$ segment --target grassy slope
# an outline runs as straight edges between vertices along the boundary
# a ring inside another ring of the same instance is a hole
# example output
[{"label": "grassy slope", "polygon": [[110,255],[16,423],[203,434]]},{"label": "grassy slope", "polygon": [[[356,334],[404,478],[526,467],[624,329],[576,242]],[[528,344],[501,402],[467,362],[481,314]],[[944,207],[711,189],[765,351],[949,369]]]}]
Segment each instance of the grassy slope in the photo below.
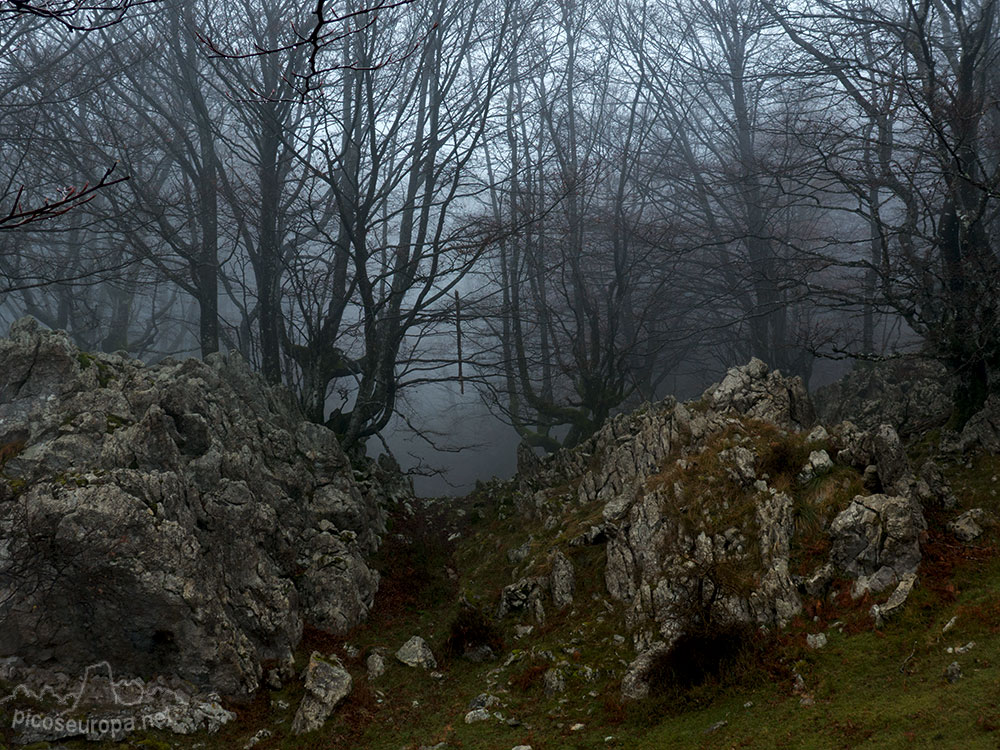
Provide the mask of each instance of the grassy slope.
[{"label": "grassy slope", "polygon": [[[686,694],[623,707],[616,699],[621,672],[633,649],[613,639],[626,633],[618,608],[604,606],[603,547],[568,549],[577,571],[577,595],[571,611],[554,612],[526,638],[515,639],[512,618],[500,624],[506,647],[502,660],[513,660],[488,688],[489,672],[500,664],[477,665],[445,658],[444,644],[462,594],[492,612],[502,587],[517,577],[544,571],[546,552],[554,543],[564,542],[599,514],[599,508],[578,508],[569,529],[546,531],[538,521],[526,527],[495,486],[464,500],[463,536],[450,545],[442,507],[419,514],[420,520],[398,517],[389,539],[380,557],[385,577],[372,620],[343,639],[307,632],[298,662],[304,664],[313,649],[340,655],[355,678],[355,692],[321,730],[295,739],[286,734],[302,691],[295,683],[278,692],[262,691],[252,705],[237,708],[241,719],[211,737],[139,736],[120,746],[238,748],[262,726],[275,732],[257,748],[416,748],[422,745],[500,750],[527,743],[537,750],[556,748],[836,748],[871,747],[1000,748],[1000,559],[995,531],[972,546],[955,543],[942,529],[947,516],[932,517],[921,581],[901,618],[878,631],[871,625],[867,600],[835,613],[817,603],[769,648],[766,662],[731,684],[702,686]],[[986,507],[1000,514],[1000,457],[986,457],[948,472],[963,507]],[[440,661],[438,677],[395,663],[390,654],[414,633],[426,638]],[[488,690],[503,699],[499,712],[522,722],[515,727],[496,721],[465,725],[469,700]],[[565,662],[567,692],[550,698],[542,693],[542,674],[551,664],[544,651]],[[363,659],[374,646],[388,649],[388,673],[369,685]],[[530,561],[517,566],[507,560],[506,551],[519,545],[533,537]],[[827,648],[812,651],[805,646],[805,634],[822,631],[830,635]],[[953,685],[944,679],[943,670],[953,660],[959,660],[965,677]],[[812,704],[793,693],[793,674],[801,674]],[[977,643],[966,655],[947,654],[945,647]],[[356,658],[345,657],[344,643],[359,649]],[[943,625],[956,615],[956,626],[942,636]],[[843,627],[830,627],[835,615]]]}]

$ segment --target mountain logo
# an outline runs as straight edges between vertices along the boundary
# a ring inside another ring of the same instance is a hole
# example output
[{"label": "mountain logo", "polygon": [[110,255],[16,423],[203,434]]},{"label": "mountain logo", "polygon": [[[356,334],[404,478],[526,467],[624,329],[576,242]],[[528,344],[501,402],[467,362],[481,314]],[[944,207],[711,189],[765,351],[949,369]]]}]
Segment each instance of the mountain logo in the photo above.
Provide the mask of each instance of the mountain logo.
[{"label": "mountain logo", "polygon": [[27,682],[17,685],[10,694],[0,699],[0,706],[19,699],[61,707],[59,713],[63,715],[98,706],[106,707],[110,705],[128,707],[168,703],[183,704],[182,698],[174,691],[158,685],[147,688],[143,680],[136,678],[115,679],[112,666],[107,660],[87,666],[78,687],[63,694],[48,684],[34,690]]},{"label": "mountain logo", "polygon": [[[137,729],[163,728],[167,720],[165,709],[172,705],[183,705],[184,701],[176,691],[158,685],[148,686],[139,678],[116,678],[108,660],[88,665],[76,687],[64,691],[47,683],[37,688],[26,682],[17,685],[9,694],[0,699],[0,708],[14,706],[11,728],[26,731],[33,730],[41,736],[58,738],[85,736],[91,739],[118,738]],[[20,708],[25,704],[34,704],[38,709]]]}]

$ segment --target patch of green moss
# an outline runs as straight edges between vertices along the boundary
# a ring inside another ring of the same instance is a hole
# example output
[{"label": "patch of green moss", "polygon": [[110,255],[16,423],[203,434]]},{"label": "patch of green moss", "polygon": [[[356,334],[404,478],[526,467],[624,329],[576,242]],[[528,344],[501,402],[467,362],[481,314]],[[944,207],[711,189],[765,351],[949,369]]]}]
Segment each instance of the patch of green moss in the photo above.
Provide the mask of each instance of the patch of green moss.
[{"label": "patch of green moss", "polygon": [[72,473],[62,473],[54,476],[51,481],[54,483],[64,487],[85,487],[89,485],[89,481],[84,474],[77,472]]},{"label": "patch of green moss", "polygon": [[12,493],[16,496],[25,490],[27,486],[27,482],[23,478],[17,477],[12,478],[0,477],[4,481],[6,482]]},{"label": "patch of green moss", "polygon": [[93,367],[97,367],[97,375],[99,384],[102,388],[107,387],[110,382],[114,379],[114,371],[111,367],[94,355],[86,352],[79,352],[77,356],[77,360],[81,370],[85,371]]}]

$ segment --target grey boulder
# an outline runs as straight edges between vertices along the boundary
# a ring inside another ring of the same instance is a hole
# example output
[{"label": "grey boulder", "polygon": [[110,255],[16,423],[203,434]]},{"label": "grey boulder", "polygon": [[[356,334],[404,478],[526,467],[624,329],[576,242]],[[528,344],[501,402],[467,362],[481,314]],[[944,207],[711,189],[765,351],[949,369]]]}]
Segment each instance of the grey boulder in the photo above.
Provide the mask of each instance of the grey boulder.
[{"label": "grey boulder", "polygon": [[560,609],[573,603],[575,584],[575,572],[573,564],[565,554],[557,550],[550,555],[551,569],[549,580],[552,600],[555,607]]},{"label": "grey boulder", "polygon": [[972,542],[984,533],[983,525],[990,522],[990,514],[982,508],[973,508],[961,514],[948,523],[947,528],[956,538],[963,542]]},{"label": "grey boulder", "polygon": [[15,654],[34,664],[80,669],[104,659],[128,674],[173,674],[226,695],[249,695],[261,684],[263,661],[289,663],[305,623],[340,632],[360,623],[371,607],[379,577],[366,560],[378,548],[385,521],[385,493],[377,466],[356,472],[331,431],[305,420],[288,390],[267,385],[238,355],[211,354],[204,360],[164,361],[154,366],[119,356],[80,352],[63,332],[44,330],[30,318],[13,324],[10,337],[0,342],[0,445],[10,446],[0,483],[0,631],[0,656]]},{"label": "grey boulder", "polygon": [[848,507],[835,517],[831,525],[832,546],[830,556],[831,562],[835,567],[864,582],[873,594],[898,583],[904,575],[916,573],[921,559],[920,540],[926,529],[926,522],[919,504],[904,497],[880,494],[855,497]]},{"label": "grey boulder", "polygon": [[414,635],[395,653],[396,658],[405,665],[416,668],[433,669],[437,668],[437,662],[431,650],[422,637]]},{"label": "grey boulder", "polygon": [[337,657],[325,657],[314,651],[311,655],[304,676],[304,685],[306,693],[296,713],[291,726],[292,733],[298,735],[321,728],[336,706],[350,694],[353,686],[353,680]]}]

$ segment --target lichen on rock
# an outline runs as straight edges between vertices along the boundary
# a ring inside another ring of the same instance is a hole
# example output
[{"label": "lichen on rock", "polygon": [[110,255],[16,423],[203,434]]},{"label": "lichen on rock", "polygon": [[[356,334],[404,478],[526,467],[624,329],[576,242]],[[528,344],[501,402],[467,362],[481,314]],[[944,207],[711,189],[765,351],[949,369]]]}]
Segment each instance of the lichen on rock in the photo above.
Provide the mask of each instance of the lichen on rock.
[{"label": "lichen on rock", "polygon": [[203,360],[166,361],[150,366],[123,356],[80,353],[63,332],[43,330],[35,321],[19,320],[0,344],[0,445],[18,443],[19,451],[5,461],[1,482],[8,499],[0,505],[1,579],[0,655],[15,654],[27,660],[78,668],[103,659],[132,674],[169,672],[228,695],[245,695],[257,689],[264,660],[289,663],[305,623],[340,632],[359,623],[371,607],[379,577],[366,560],[378,547],[385,521],[384,494],[378,481],[360,482],[332,432],[304,420],[288,391],[266,385],[237,355],[212,354]]},{"label": "lichen on rock", "polygon": [[[752,633],[782,629],[803,611],[804,597],[821,598],[838,574],[857,579],[855,586],[873,593],[901,584],[913,587],[925,524],[921,504],[945,504],[950,490],[932,465],[918,477],[911,467],[898,434],[886,424],[865,430],[848,423],[828,428],[814,427],[814,412],[801,379],[785,377],[756,359],[732,370],[696,402],[681,404],[670,398],[612,418],[584,444],[532,463],[530,475],[516,479],[523,511],[540,516],[559,512],[547,497],[573,495],[563,501],[566,518],[584,512],[586,519],[567,540],[569,547],[605,546],[604,584],[612,600],[618,602],[638,653],[625,672],[621,694],[628,699],[645,696],[651,667],[687,635],[711,639],[711,633]],[[498,614],[524,610],[542,621],[546,580],[527,577],[504,588]],[[906,600],[902,593],[883,606],[886,616],[896,613]],[[867,481],[874,488],[868,495],[860,495]],[[821,551],[805,558],[805,549]],[[556,520],[555,529],[570,522]]]}]

